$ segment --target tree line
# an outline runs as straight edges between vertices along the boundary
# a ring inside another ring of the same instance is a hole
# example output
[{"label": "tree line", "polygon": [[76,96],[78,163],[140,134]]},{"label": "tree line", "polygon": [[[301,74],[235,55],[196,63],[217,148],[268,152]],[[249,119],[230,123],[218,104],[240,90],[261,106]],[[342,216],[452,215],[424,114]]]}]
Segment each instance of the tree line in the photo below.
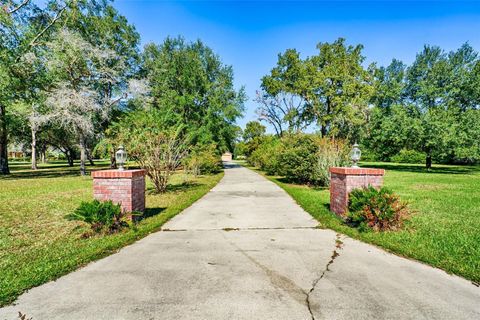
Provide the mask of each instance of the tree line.
[{"label": "tree line", "polygon": [[317,54],[303,59],[296,49],[289,49],[279,55],[276,66],[263,78],[256,99],[259,104],[257,111],[259,120],[267,123],[273,127],[277,136],[282,136],[286,133],[298,133],[308,129],[316,131],[322,137],[360,142],[370,159],[389,160],[400,152],[409,151],[423,154],[427,168],[431,167],[432,161],[473,163],[480,160],[480,56],[467,42],[455,51],[446,52],[439,47],[426,45],[409,66],[394,58],[388,66],[378,66],[375,62],[365,67],[365,58],[362,45],[348,45],[345,39],[340,38],[332,43],[318,43]]},{"label": "tree line", "polygon": [[[168,38],[160,44],[151,43],[140,49],[140,37],[132,24],[114,8],[109,0],[50,0],[41,8],[30,0],[5,0],[0,9],[0,173],[9,174],[8,146],[14,143],[30,146],[32,169],[37,169],[37,156],[50,148],[61,151],[72,167],[74,159],[80,158],[80,172],[86,174],[85,164],[96,154],[111,159],[111,166],[115,166],[114,152],[120,143],[126,144],[138,161],[156,167],[160,163],[151,163],[156,158],[140,157],[146,153],[160,155],[171,162],[169,171],[180,163],[206,163],[193,155],[212,160],[211,152],[233,151],[242,132],[235,122],[244,112],[245,92],[234,88],[232,67],[222,63],[220,57],[201,41],[188,42],[181,38]],[[307,131],[315,131],[322,138],[360,142],[365,153],[370,159],[389,160],[400,154],[419,153],[429,168],[433,161],[471,163],[480,160],[480,57],[468,43],[449,53],[436,46],[425,46],[409,66],[395,59],[386,67],[375,64],[366,65],[362,45],[351,45],[341,38],[331,43],[318,43],[316,55],[304,57],[294,48],[279,54],[277,63],[271,71],[261,79],[261,87],[256,96],[258,118],[272,127],[278,137]],[[248,136],[263,128],[253,124],[247,127],[244,133],[245,141],[257,141]],[[161,175],[156,178],[159,190],[165,186]]]},{"label": "tree line", "polygon": [[[223,64],[219,56],[200,41],[190,43],[181,38],[168,38],[161,44],[150,43],[140,50],[140,37],[134,26],[112,6],[109,0],[50,0],[42,9],[30,0],[6,0],[0,8],[0,173],[9,174],[8,145],[15,142],[31,146],[32,170],[37,168],[37,155],[48,148],[54,148],[64,153],[71,166],[79,154],[81,175],[86,173],[85,164],[92,159],[95,152],[110,156],[114,167],[114,152],[119,143],[127,143],[133,151],[145,146],[138,137],[155,133],[159,142],[182,141],[189,154],[201,154],[207,150],[221,151],[232,150],[239,130],[234,121],[243,114],[245,95],[243,89],[235,90],[233,83],[233,69]],[[182,158],[187,155],[180,151]]]}]

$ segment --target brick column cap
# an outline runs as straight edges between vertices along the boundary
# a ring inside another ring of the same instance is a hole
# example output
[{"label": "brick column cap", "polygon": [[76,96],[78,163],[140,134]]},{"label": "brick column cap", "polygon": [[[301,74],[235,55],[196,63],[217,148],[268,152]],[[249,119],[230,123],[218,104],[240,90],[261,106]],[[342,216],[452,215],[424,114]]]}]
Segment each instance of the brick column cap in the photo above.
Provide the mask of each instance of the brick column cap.
[{"label": "brick column cap", "polygon": [[342,167],[330,167],[330,173],[340,174],[347,175],[377,175],[382,176],[386,173],[384,169],[363,168]]},{"label": "brick column cap", "polygon": [[108,170],[103,170],[93,171],[91,174],[93,178],[99,179],[106,178],[104,179],[119,178],[130,178],[142,176],[145,176],[145,170],[141,169],[127,170],[121,170],[112,169]]}]

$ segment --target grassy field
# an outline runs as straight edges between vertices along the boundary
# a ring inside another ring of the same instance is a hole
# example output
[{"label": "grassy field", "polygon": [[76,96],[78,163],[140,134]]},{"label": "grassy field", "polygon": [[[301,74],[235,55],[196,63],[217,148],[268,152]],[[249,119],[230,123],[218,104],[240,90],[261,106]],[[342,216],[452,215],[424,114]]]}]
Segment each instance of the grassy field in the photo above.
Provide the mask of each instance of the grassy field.
[{"label": "grassy field", "polygon": [[[64,163],[55,163],[47,165],[41,165],[39,171],[31,172],[27,163],[11,163],[11,176],[0,177],[0,305],[8,304],[25,290],[61,276],[91,261],[103,257],[136,240],[158,229],[161,225],[205,194],[219,181],[223,174],[195,177],[179,174],[173,176],[167,193],[160,195],[153,194],[151,185],[147,184],[147,209],[145,213],[147,218],[138,223],[136,230],[131,229],[114,235],[94,237],[80,240],[80,235],[90,228],[79,222],[65,220],[64,216],[75,209],[82,201],[92,200],[92,179],[88,177],[80,177],[78,165],[73,168],[65,167]],[[93,169],[105,168],[107,163],[98,163]]]},{"label": "grassy field", "polygon": [[454,166],[436,165],[429,173],[420,165],[413,165],[386,163],[363,163],[362,167],[374,167],[386,169],[385,184],[409,203],[414,212],[404,231],[376,233],[372,232],[361,233],[347,226],[329,210],[329,191],[325,189],[317,189],[288,183],[279,177],[267,177],[284,189],[308,212],[321,223],[323,227],[332,229],[357,239],[377,245],[395,253],[418,260],[471,280],[475,285],[480,285],[480,167]]}]

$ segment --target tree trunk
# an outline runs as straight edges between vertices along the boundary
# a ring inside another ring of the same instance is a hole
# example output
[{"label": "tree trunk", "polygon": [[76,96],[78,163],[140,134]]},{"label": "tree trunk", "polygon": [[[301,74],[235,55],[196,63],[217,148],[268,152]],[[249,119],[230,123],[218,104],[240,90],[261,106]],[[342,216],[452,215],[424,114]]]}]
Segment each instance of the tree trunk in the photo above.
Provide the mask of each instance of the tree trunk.
[{"label": "tree trunk", "polygon": [[36,150],[36,128],[33,126],[32,125],[31,132],[32,139],[31,148],[31,168],[32,170],[36,170],[38,169],[37,165]]},{"label": "tree trunk", "polygon": [[86,149],[86,152],[87,158],[91,166],[94,166],[95,165],[90,151],[87,147]]},{"label": "tree trunk", "polygon": [[47,148],[45,144],[43,144],[41,150],[41,161],[44,165],[47,161],[47,156],[46,154]]},{"label": "tree trunk", "polygon": [[431,169],[432,165],[432,157],[430,153],[427,153],[426,160],[426,169],[429,170]]},{"label": "tree trunk", "polygon": [[81,137],[80,140],[80,149],[81,153],[80,158],[80,172],[82,176],[85,176],[86,174],[86,169],[85,165],[86,159],[86,151],[85,142],[83,137]]},{"label": "tree trunk", "polygon": [[115,169],[117,168],[116,163],[115,152],[114,148],[110,153],[110,167],[111,169]]},{"label": "tree trunk", "polygon": [[327,129],[326,125],[321,125],[321,132],[322,138],[326,137],[327,135]]},{"label": "tree trunk", "polygon": [[8,174],[10,173],[9,169],[8,160],[8,153],[7,149],[8,143],[7,126],[6,119],[6,113],[5,108],[1,103],[0,105],[0,174]]},{"label": "tree trunk", "polygon": [[67,156],[68,165],[69,167],[73,167],[74,165],[73,153],[72,150],[68,150],[65,152],[66,158]]},{"label": "tree trunk", "polygon": [[[329,120],[325,120],[321,127],[321,131],[322,137],[323,138],[327,136],[330,123],[330,121]],[[325,117],[326,118],[330,116],[331,109],[331,104],[330,97],[327,97],[326,104],[326,108],[324,118],[322,119],[323,121]]]}]

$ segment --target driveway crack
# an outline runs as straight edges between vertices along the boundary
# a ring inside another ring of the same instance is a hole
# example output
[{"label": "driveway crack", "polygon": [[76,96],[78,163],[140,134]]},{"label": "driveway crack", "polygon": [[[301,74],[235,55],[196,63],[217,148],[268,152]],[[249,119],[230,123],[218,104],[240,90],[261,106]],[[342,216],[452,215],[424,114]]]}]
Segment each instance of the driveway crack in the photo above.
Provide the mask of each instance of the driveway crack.
[{"label": "driveway crack", "polygon": [[304,304],[307,308],[310,314],[312,320],[316,320],[311,305],[310,297],[319,282],[325,275],[327,271],[330,271],[330,267],[339,255],[339,251],[343,248],[344,244],[341,238],[341,234],[337,233],[335,240],[335,246],[330,259],[323,270],[317,278],[313,280],[312,286],[308,292],[300,287],[293,281],[287,277],[282,275],[275,271],[260,263],[246,252],[246,250],[242,249],[235,243],[229,239],[223,234],[224,238],[243,255],[254,264],[266,273],[271,282],[274,286],[283,290],[298,302]]},{"label": "driveway crack", "polygon": [[335,242],[335,247],[332,253],[331,259],[329,260],[321,274],[313,281],[311,289],[306,294],[306,298],[305,302],[311,316],[311,320],[315,320],[315,316],[314,316],[311,304],[310,297],[313,292],[320,281],[325,275],[328,270],[329,272],[329,267],[333,264],[334,260],[340,255],[339,252],[343,247],[344,244],[341,239],[341,235],[337,233],[336,235]]}]

